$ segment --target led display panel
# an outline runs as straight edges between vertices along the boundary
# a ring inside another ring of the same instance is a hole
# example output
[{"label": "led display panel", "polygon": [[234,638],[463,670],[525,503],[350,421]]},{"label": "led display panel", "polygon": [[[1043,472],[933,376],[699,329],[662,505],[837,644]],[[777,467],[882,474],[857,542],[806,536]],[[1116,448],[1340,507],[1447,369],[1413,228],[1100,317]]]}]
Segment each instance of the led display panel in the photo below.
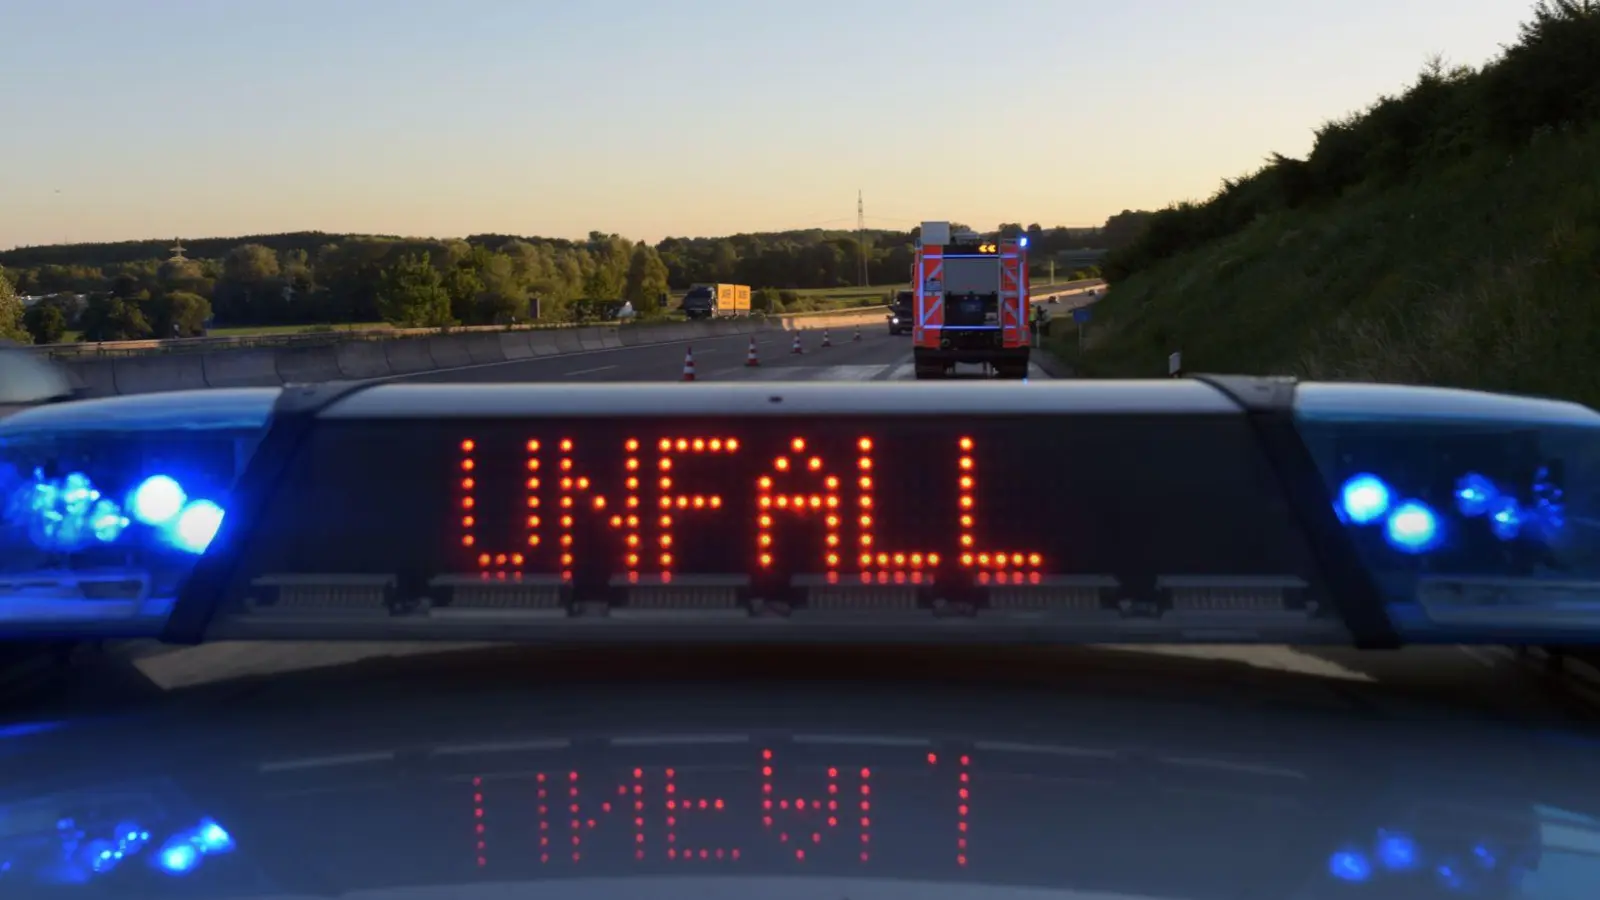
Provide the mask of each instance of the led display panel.
[{"label": "led display panel", "polygon": [[[522,604],[590,602],[641,607],[785,611],[836,607],[882,610],[1082,609],[1134,616],[1183,594],[1191,605],[1248,604],[1251,585],[1262,586],[1280,607],[1310,597],[1283,587],[1315,581],[1300,532],[1247,428],[1239,420],[1201,417],[1183,423],[1186,466],[1172,466],[1172,421],[1158,416],[1052,417],[1011,415],[951,417],[910,415],[869,417],[649,418],[325,421],[309,436],[250,535],[234,599],[270,607],[287,584],[314,581],[325,595],[340,577],[392,608]],[[529,590],[520,600],[505,589],[518,584]],[[483,588],[499,586],[499,600],[486,599]]]}]

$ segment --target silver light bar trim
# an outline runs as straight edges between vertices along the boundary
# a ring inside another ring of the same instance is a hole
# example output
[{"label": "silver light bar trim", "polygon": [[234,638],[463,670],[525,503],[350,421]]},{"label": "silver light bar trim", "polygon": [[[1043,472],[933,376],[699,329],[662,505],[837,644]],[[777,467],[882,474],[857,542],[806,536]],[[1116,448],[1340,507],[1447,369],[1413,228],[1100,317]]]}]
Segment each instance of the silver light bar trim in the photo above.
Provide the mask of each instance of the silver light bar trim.
[{"label": "silver light bar trim", "polygon": [[572,384],[386,384],[365,390],[336,402],[319,415],[325,419],[437,419],[549,417],[588,418],[623,416],[709,416],[743,418],[816,415],[909,416],[1116,414],[1183,414],[1242,415],[1241,409],[1229,398],[1203,383],[1184,380],[1162,381],[1033,382],[1028,384],[983,382],[934,386],[910,383],[823,384],[781,383],[683,385],[648,383],[588,385]]},{"label": "silver light bar trim", "polygon": [[0,440],[37,434],[52,435],[66,432],[85,433],[123,433],[247,430],[261,429],[267,421],[281,393],[282,388],[217,388],[209,389],[117,396],[32,407],[5,418],[0,425]]},{"label": "silver light bar trim", "polygon": [[1391,421],[1409,424],[1480,423],[1600,427],[1600,413],[1580,404],[1557,400],[1446,388],[1369,384],[1304,383],[1297,386],[1294,406],[1297,414],[1315,421]]}]

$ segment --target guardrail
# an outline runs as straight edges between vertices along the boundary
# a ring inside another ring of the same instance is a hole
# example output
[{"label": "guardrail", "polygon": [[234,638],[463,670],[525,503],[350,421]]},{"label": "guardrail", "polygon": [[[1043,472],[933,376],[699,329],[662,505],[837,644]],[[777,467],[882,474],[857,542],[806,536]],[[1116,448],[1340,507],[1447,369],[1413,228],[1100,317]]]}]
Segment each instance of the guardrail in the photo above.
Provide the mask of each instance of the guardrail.
[{"label": "guardrail", "polygon": [[840,313],[718,320],[707,322],[584,326],[560,329],[499,329],[466,333],[451,332],[350,340],[325,345],[243,348],[192,352],[94,356],[59,361],[85,398],[209,388],[275,386],[283,384],[385,378],[477,365],[510,362],[574,353],[689,341],[774,330],[809,330],[860,324],[882,316],[886,307],[871,307]]},{"label": "guardrail", "polygon": [[[70,361],[87,357],[149,355],[255,349],[271,349],[324,346],[353,341],[383,341],[404,338],[472,334],[491,334],[568,330],[590,327],[620,327],[618,321],[597,321],[590,323],[545,323],[522,325],[460,326],[448,328],[400,328],[388,326],[372,328],[330,327],[326,330],[312,330],[319,326],[307,326],[308,330],[294,333],[277,333],[230,336],[97,342],[82,342],[36,345],[35,349],[59,361]],[[787,314],[792,318],[881,307],[854,307],[845,310]],[[652,324],[688,324],[684,319],[655,320]]]},{"label": "guardrail", "polygon": [[[706,321],[612,324],[555,328],[495,328],[467,330],[360,333],[334,343],[269,347],[228,347],[189,352],[110,353],[58,360],[84,398],[195,389],[272,386],[285,384],[398,377],[469,366],[520,361],[567,354],[690,341],[776,330],[789,331],[857,326],[882,318],[888,308],[876,306],[844,310]],[[1082,293],[1088,286],[1079,285],[1036,295],[1039,300]]]}]

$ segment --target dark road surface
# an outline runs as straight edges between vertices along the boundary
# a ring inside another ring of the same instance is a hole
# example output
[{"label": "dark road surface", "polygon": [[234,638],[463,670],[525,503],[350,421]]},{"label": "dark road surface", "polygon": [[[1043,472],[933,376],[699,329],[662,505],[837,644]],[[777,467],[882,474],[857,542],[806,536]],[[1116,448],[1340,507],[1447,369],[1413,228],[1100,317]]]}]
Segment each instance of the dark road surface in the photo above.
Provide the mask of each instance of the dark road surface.
[{"label": "dark road surface", "polygon": [[[743,335],[689,342],[607,350],[433,372],[396,380],[437,383],[681,381],[687,351],[693,350],[696,381],[868,381],[913,380],[910,336],[891,336],[882,322],[860,328],[858,341],[854,328],[827,332],[833,346],[822,347],[823,331],[775,332],[754,336],[760,366],[746,366],[751,337]],[[979,376],[978,366],[961,367],[961,375]],[[794,336],[799,335],[804,353],[792,353]],[[1034,366],[1033,378],[1045,375]]]}]

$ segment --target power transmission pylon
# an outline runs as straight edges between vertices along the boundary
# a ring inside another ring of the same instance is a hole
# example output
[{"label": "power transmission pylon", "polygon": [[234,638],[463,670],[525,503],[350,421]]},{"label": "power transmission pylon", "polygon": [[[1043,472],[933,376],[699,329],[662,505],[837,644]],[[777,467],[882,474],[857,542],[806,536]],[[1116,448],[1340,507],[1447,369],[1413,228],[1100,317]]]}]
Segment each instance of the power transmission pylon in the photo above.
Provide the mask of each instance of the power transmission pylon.
[{"label": "power transmission pylon", "polygon": [[865,230],[866,220],[864,212],[864,201],[862,191],[858,190],[858,206],[857,215],[859,278],[860,286],[865,287],[869,286],[869,269],[865,241]]}]

